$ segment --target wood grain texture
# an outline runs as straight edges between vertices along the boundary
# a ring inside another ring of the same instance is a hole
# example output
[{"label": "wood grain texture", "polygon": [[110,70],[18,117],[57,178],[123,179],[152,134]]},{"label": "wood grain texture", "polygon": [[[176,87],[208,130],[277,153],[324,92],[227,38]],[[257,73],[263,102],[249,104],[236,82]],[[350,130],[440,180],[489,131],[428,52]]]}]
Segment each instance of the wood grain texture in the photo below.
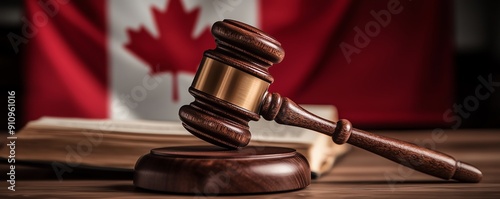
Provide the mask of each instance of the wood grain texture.
[{"label": "wood grain texture", "polygon": [[480,170],[469,164],[458,161],[451,156],[437,151],[432,150],[410,143],[386,137],[381,136],[357,129],[353,128],[351,123],[347,120],[341,120],[337,123],[325,120],[306,111],[289,99],[278,94],[268,94],[264,101],[261,112],[264,118],[269,120],[273,120],[281,124],[297,126],[310,129],[331,136],[333,141],[337,144],[349,143],[355,146],[359,147],[412,169],[437,177],[447,180],[452,179],[462,182],[479,182],[482,178],[482,174]]},{"label": "wood grain texture", "polygon": [[[486,130],[445,130],[444,138],[430,146],[445,152],[458,155],[466,161],[475,162],[484,173],[484,179],[478,184],[460,183],[449,183],[395,164],[391,161],[379,158],[361,149],[355,149],[338,164],[334,168],[329,174],[311,183],[307,188],[296,191],[279,193],[238,196],[243,199],[300,198],[379,198],[383,199],[402,198],[430,198],[434,199],[453,198],[470,198],[493,199],[500,198],[500,144],[500,130],[496,129]],[[94,175],[90,172],[80,173],[76,170],[71,174],[80,175],[80,180],[72,180],[65,178],[61,181],[56,180],[47,180],[48,175],[54,172],[51,168],[23,167],[16,165],[17,180],[16,193],[6,190],[7,184],[4,180],[0,181],[0,198],[73,198],[78,199],[97,198],[101,199],[122,198],[199,198],[212,197],[202,193],[185,195],[151,191],[135,188],[131,178],[125,180],[119,175],[111,176],[97,171]],[[395,131],[373,132],[376,134],[400,139],[410,142],[432,140],[432,129],[427,130],[409,131]],[[7,167],[3,161],[0,172],[5,173]],[[217,198],[235,198],[235,196],[220,196]]]},{"label": "wood grain texture", "polygon": [[293,149],[278,147],[246,147],[240,150],[230,150],[214,146],[187,146],[183,147],[173,147],[153,149],[150,154],[143,156],[137,163],[135,168],[134,185],[138,187],[150,190],[174,193],[206,194],[210,195],[231,194],[265,193],[295,190],[304,188],[310,184],[311,179],[309,165],[305,157],[298,153]]}]

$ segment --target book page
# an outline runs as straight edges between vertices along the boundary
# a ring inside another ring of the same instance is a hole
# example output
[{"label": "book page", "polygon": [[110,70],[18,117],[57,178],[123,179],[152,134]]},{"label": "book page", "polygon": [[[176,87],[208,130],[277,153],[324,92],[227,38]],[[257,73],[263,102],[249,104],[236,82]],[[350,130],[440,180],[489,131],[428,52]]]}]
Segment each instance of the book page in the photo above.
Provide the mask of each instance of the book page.
[{"label": "book page", "polygon": [[84,129],[97,131],[110,132],[154,134],[183,135],[192,135],[187,130],[186,131],[180,122],[151,121],[143,120],[132,120],[128,121],[122,120],[94,119],[66,118],[48,117],[44,117],[39,120],[33,121],[28,124],[30,128],[47,129],[61,128],[72,129]]},{"label": "book page", "polygon": [[[193,136],[182,126],[181,122],[165,121],[131,120],[86,119],[73,118],[44,117],[38,120],[28,123],[29,128],[39,129],[54,130],[59,129],[63,130],[80,129],[105,132],[116,132],[124,133],[147,134],[180,135]],[[292,143],[311,143],[315,141],[320,134],[316,132],[302,128],[278,124],[273,121],[267,121],[261,118],[258,122],[251,121],[249,125],[252,133],[252,140],[258,141]],[[335,115],[336,111],[335,106],[319,105],[302,105],[305,109],[321,117],[328,119]]]}]

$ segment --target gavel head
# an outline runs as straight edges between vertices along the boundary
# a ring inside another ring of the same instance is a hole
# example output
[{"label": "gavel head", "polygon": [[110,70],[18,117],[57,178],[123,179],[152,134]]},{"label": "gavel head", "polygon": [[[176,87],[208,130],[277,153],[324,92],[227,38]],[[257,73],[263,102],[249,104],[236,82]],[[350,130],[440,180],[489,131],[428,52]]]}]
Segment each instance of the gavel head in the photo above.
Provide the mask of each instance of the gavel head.
[{"label": "gavel head", "polygon": [[194,96],[195,101],[188,105],[182,106],[179,111],[179,115],[184,127],[192,134],[210,143],[227,148],[238,148],[246,146],[250,142],[251,135],[248,124],[250,120],[259,120],[261,106],[269,86],[273,81],[273,77],[269,74],[268,69],[272,64],[281,62],[284,57],[284,52],[280,43],[257,28],[234,20],[223,20],[215,23],[212,27],[212,34],[217,44],[215,49],[205,51],[195,77],[189,90],[190,94]]}]

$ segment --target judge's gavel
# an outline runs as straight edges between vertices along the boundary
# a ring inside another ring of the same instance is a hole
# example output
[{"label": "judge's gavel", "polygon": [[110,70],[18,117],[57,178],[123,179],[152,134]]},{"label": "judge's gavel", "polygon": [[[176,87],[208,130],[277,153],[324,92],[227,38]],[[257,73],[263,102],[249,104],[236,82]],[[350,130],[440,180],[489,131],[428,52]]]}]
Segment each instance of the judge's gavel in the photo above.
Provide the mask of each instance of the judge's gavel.
[{"label": "judge's gavel", "polygon": [[280,43],[257,28],[234,20],[223,20],[215,23],[211,30],[217,44],[216,49],[204,51],[204,55],[189,91],[195,97],[195,101],[190,104],[181,107],[179,114],[185,128],[194,135],[206,141],[219,146],[231,149],[235,149],[246,146],[251,138],[248,124],[250,120],[258,120],[261,114],[266,120],[273,120],[278,123],[306,128],[331,136],[336,144],[348,143],[367,150],[410,168],[444,179],[453,179],[463,182],[479,182],[482,177],[481,171],[467,163],[461,162],[446,154],[421,147],[402,141],[381,136],[353,128],[349,121],[342,119],[336,123],[323,119],[308,112],[289,99],[276,93],[267,93],[268,87],[273,81],[273,77],[269,74],[268,69],[272,64],[281,62],[284,57],[284,52]]}]

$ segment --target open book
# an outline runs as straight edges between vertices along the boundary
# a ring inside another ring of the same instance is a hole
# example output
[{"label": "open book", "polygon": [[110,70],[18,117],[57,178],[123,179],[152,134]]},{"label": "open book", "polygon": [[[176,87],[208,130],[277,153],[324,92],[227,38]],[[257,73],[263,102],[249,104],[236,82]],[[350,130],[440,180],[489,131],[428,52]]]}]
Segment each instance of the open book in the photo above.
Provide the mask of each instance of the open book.
[{"label": "open book", "polygon": [[[119,121],[104,119],[88,119],[44,117],[30,122],[17,134],[16,147],[16,160],[51,163],[62,168],[66,166],[72,167],[79,166],[84,166],[133,170],[135,164],[139,157],[148,153],[151,148],[185,145],[206,145],[209,144],[192,135],[184,129],[180,122],[167,122],[138,120],[126,121]],[[348,145],[335,145],[328,136],[301,128],[282,125],[261,119],[257,122],[251,122],[250,127],[252,134],[252,140],[249,145],[256,145],[277,146],[294,148],[308,159],[313,177],[317,177],[331,169],[336,159],[348,150]],[[304,108],[324,118],[333,120],[337,120],[337,112],[334,106],[314,105],[306,105]],[[9,151],[5,146],[0,151],[0,157],[7,158]]]}]

